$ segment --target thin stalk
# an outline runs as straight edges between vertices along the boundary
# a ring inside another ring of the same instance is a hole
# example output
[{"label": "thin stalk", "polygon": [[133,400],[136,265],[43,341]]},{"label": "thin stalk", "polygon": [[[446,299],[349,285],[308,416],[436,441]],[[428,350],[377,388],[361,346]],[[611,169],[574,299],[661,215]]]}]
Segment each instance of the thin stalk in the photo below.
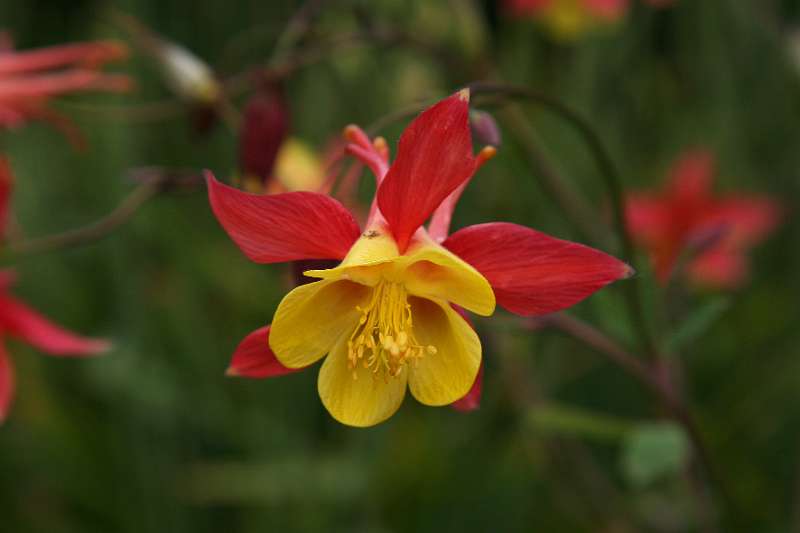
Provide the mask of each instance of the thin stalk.
[{"label": "thin stalk", "polygon": [[161,190],[162,184],[159,180],[152,180],[140,185],[121,202],[118,207],[106,216],[88,225],[56,234],[9,244],[6,250],[6,254],[14,259],[88,244],[99,240],[109,235],[117,228],[132,218],[143,204],[155,196]]},{"label": "thin stalk", "polygon": [[[655,372],[655,368],[645,364],[641,359],[628,351],[601,331],[575,317],[560,313],[532,320],[532,326],[549,326],[560,330],[591,348],[630,375],[654,394],[662,404],[671,418],[683,428],[693,447],[697,462],[713,482],[726,502],[731,502],[730,495],[715,465],[712,455],[708,449],[696,420],[685,402],[672,386],[668,375],[661,375]],[[699,495],[706,503],[699,517],[703,523],[706,531],[713,532],[718,530],[714,517],[713,504],[704,488],[698,488]]]},{"label": "thin stalk", "polygon": [[[524,87],[493,83],[474,83],[470,85],[474,94],[499,94],[514,98],[523,98],[541,104],[566,120],[581,135],[594,158],[610,196],[614,227],[621,243],[623,257],[631,264],[635,264],[635,248],[625,213],[623,189],[616,167],[600,136],[589,121],[576,111],[562,102],[545,94]],[[655,335],[645,319],[642,300],[643,294],[640,278],[635,275],[625,286],[627,306],[631,317],[646,353],[652,359],[658,359],[662,355]]]},{"label": "thin stalk", "polygon": [[511,129],[517,141],[523,149],[530,164],[537,171],[536,175],[546,192],[556,200],[581,234],[595,245],[604,245],[608,239],[608,235],[597,222],[601,219],[590,204],[572,187],[570,181],[564,178],[562,174],[548,155],[541,147],[541,142],[535,130],[529,123],[519,107],[515,106],[509,106],[502,111],[502,117],[507,126]]}]

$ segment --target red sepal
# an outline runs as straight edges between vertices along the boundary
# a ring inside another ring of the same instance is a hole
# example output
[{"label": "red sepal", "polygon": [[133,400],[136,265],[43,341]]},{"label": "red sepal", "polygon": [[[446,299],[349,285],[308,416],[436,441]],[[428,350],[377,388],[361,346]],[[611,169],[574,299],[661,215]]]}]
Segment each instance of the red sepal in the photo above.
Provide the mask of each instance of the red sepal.
[{"label": "red sepal", "polygon": [[602,252],[586,246],[554,238],[526,227],[514,224],[497,222],[470,226],[453,234],[444,242],[444,246],[473,266],[485,276],[493,288],[498,304],[512,312],[524,316],[532,316],[552,313],[572,306],[611,282],[630,275],[633,271],[628,265]]},{"label": "red sepal", "polygon": [[307,259],[342,259],[360,235],[360,229],[352,214],[336,200],[328,196],[310,192],[294,192],[271,195],[258,195],[247,193],[220,183],[207,170],[206,175],[211,206],[220,223],[234,241],[251,260],[260,263],[271,263]]},{"label": "red sepal", "polygon": [[239,344],[234,353],[226,374],[230,376],[254,378],[263,378],[279,376],[298,371],[303,369],[291,369],[282,365],[277,359],[269,346],[269,340],[270,326],[268,325],[252,332]]},{"label": "red sepal", "polygon": [[472,175],[476,165],[472,150],[471,134],[468,119],[468,92],[462,91],[439,102],[425,111],[410,124],[401,136],[397,156],[377,191],[377,200],[381,211],[390,226],[400,251],[404,252],[413,234],[448,195]]},{"label": "red sepal", "polygon": [[9,296],[5,295],[0,298],[0,327],[5,333],[18,338],[46,353],[57,356],[84,356],[97,354],[110,349],[110,343],[106,340],[81,337],[66,330],[54,324],[40,314],[21,302]]}]

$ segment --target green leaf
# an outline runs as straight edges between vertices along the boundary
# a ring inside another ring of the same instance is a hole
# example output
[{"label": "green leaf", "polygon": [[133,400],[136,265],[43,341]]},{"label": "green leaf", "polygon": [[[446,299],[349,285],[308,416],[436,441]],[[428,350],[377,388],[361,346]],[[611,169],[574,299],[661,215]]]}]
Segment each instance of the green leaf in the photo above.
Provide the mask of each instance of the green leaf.
[{"label": "green leaf", "polygon": [[624,419],[573,407],[550,404],[535,407],[529,410],[527,417],[528,426],[535,431],[552,434],[573,436],[605,441],[618,441],[624,438],[634,427],[633,423]]},{"label": "green leaf", "polygon": [[667,346],[670,351],[678,350],[700,336],[714,324],[730,306],[730,302],[729,298],[724,297],[715,299],[693,311],[676,329],[667,340]]},{"label": "green leaf", "polygon": [[622,451],[622,469],[627,479],[634,487],[641,488],[646,487],[656,481],[678,474],[685,466],[689,456],[689,441],[681,428],[673,423],[669,422],[643,424],[630,433],[627,438]]}]

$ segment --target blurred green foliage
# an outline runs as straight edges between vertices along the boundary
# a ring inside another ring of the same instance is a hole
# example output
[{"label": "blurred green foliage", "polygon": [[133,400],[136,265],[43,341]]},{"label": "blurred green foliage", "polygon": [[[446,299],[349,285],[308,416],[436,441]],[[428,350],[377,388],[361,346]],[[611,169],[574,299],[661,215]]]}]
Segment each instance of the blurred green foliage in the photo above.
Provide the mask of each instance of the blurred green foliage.
[{"label": "blurred green foliage", "polygon": [[[18,342],[8,344],[18,375],[18,397],[11,417],[0,430],[0,531],[6,532],[457,531],[627,532],[695,530],[697,496],[681,471],[686,443],[674,426],[652,426],[663,414],[648,392],[587,348],[557,332],[525,330],[507,313],[477,322],[487,365],[481,409],[471,414],[421,407],[410,398],[391,421],[365,431],[333,422],[317,399],[315,370],[260,382],[223,377],[231,352],[242,337],[268,321],[290,282],[287,269],[250,264],[220,230],[201,189],[192,194],[161,195],[110,238],[89,246],[27,258],[15,266],[22,277],[15,293],[71,329],[114,339],[116,349],[105,357],[81,361],[46,358]],[[328,37],[352,33],[365,18],[447,51],[446,57],[407,43],[367,44],[337,49],[287,80],[295,134],[321,148],[348,123],[367,124],[410,103],[447,94],[477,77],[490,74],[555,96],[587,115],[615,158],[627,188],[648,188],[661,183],[671,160],[687,147],[707,146],[719,154],[718,190],[746,189],[777,196],[790,210],[783,228],[755,252],[752,283],[730,295],[681,293],[673,322],[689,399],[729,496],[719,504],[722,531],[790,533],[800,527],[800,276],[800,228],[792,212],[800,198],[800,85],[786,37],[800,16],[796,3],[759,0],[679,0],[673,10],[655,11],[637,4],[625,22],[569,45],[554,44],[532,21],[509,19],[493,1],[324,2],[317,32]],[[124,69],[137,79],[138,91],[128,96],[71,98],[57,104],[86,134],[90,150],[78,152],[41,124],[5,134],[0,139],[18,177],[13,209],[25,236],[38,236],[85,224],[112,210],[133,185],[123,177],[130,166],[165,165],[229,174],[236,168],[236,136],[221,124],[206,138],[192,133],[186,112],[154,121],[130,112],[124,119],[102,111],[172,98],[147,58],[136,54]],[[297,2],[118,0],[113,7],[134,15],[157,32],[192,49],[226,76],[266,61]],[[520,146],[506,133],[498,156],[482,169],[456,213],[455,226],[500,219],[522,223],[563,238],[582,239],[537,181]],[[0,0],[0,26],[11,30],[20,49],[124,34],[110,22],[111,4],[98,0]],[[532,105],[527,114],[556,164],[601,212],[608,206],[603,185],[581,139],[557,117]],[[573,312],[620,339],[631,339],[619,285],[598,293]],[[403,124],[394,124],[384,132],[393,147]]]}]

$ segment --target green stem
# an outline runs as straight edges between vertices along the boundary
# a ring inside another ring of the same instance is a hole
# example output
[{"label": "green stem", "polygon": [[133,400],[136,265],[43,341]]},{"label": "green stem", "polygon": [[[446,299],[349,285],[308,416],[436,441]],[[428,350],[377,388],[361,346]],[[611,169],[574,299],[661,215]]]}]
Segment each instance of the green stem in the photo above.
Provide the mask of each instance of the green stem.
[{"label": "green stem", "polygon": [[516,106],[511,106],[503,110],[502,118],[508,127],[513,131],[516,141],[522,146],[531,166],[536,170],[536,175],[545,191],[555,199],[564,211],[569,219],[586,239],[596,246],[603,246],[608,240],[607,233],[597,222],[600,218],[593,208],[571,185],[570,181],[564,178],[545,150],[541,146],[541,142],[535,129],[531,127],[522,111]]},{"label": "green stem", "polygon": [[[478,82],[470,85],[473,94],[497,94],[514,98],[523,98],[541,104],[566,120],[582,136],[594,158],[610,196],[612,209],[614,227],[620,239],[623,257],[631,264],[635,264],[635,248],[625,214],[624,198],[622,186],[616,167],[609,153],[591,123],[576,111],[558,100],[542,93],[523,87],[503,84]],[[651,359],[656,360],[662,355],[655,335],[645,318],[642,300],[643,292],[640,277],[634,276],[625,286],[626,301],[629,313],[646,353]]]},{"label": "green stem", "polygon": [[158,180],[152,180],[138,186],[134,191],[130,193],[116,209],[106,216],[86,226],[51,235],[10,244],[6,249],[8,256],[15,260],[27,256],[39,254],[82,245],[97,241],[109,235],[117,228],[132,218],[143,204],[155,196],[162,189],[162,183]]}]

